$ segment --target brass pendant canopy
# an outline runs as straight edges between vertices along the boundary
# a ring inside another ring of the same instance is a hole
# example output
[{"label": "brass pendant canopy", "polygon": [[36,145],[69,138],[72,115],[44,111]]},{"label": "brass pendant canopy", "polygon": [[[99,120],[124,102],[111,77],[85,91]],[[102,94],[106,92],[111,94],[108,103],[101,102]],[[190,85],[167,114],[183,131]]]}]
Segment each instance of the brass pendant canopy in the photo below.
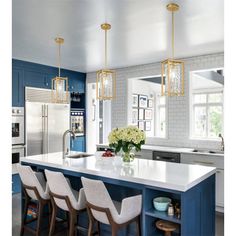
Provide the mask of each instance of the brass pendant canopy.
[{"label": "brass pendant canopy", "polygon": [[105,31],[105,69],[100,69],[102,70],[97,71],[96,90],[96,95],[97,99],[102,100],[111,100],[115,98],[116,96],[116,84],[115,71],[113,70],[107,69],[107,30],[111,29],[111,25],[107,23],[105,23],[101,25],[101,29]]},{"label": "brass pendant canopy", "polygon": [[164,96],[164,95],[171,96],[183,96],[184,94],[184,62],[179,60],[175,60],[174,57],[174,12],[178,11],[180,6],[174,3],[171,3],[166,6],[167,10],[171,12],[172,14],[172,58],[167,59],[161,62],[161,66],[162,68],[161,72],[162,74],[162,78],[161,95]]},{"label": "brass pendant canopy", "polygon": [[58,38],[55,38],[55,42],[57,43],[59,47],[58,54],[59,61],[58,62],[58,73],[59,75],[52,79],[52,102],[57,103],[69,103],[69,99],[68,84],[68,78],[60,76],[60,60],[61,60],[60,56],[60,52],[61,44],[65,43],[63,38],[56,37]]}]

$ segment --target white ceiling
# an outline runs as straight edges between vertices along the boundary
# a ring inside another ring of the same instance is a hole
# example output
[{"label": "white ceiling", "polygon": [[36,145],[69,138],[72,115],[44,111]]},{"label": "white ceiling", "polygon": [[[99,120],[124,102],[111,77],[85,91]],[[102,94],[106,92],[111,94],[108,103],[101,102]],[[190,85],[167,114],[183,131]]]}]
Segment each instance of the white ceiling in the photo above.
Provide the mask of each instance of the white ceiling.
[{"label": "white ceiling", "polygon": [[[66,40],[62,48],[62,67],[83,72],[91,72],[102,68],[104,64],[104,34],[100,28],[100,24],[106,22],[111,24],[112,28],[108,33],[108,63],[110,68],[116,68],[155,62],[165,59],[171,54],[170,45],[171,41],[171,16],[164,6],[171,1],[160,0],[66,0],[13,0],[12,3],[12,37],[13,49],[12,53],[14,58],[55,66],[57,61],[57,48],[53,38],[60,36]],[[224,17],[223,0],[180,0],[175,2],[180,5],[180,11],[175,14],[176,29],[175,38],[175,55],[177,58],[221,52],[224,52],[224,38],[223,21]]]}]

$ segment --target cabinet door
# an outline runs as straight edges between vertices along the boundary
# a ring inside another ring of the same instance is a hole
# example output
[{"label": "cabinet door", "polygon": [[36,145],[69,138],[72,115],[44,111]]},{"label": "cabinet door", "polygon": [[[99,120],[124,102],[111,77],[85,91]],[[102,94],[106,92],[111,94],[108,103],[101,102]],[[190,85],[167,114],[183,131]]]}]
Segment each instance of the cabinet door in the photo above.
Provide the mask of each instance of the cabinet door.
[{"label": "cabinet door", "polygon": [[219,206],[224,207],[224,170],[222,169],[217,169],[216,174],[216,205]]},{"label": "cabinet door", "polygon": [[20,106],[24,106],[23,86],[23,71],[20,69],[13,68],[12,73],[12,106],[16,106],[16,107]]},{"label": "cabinet door", "polygon": [[26,72],[25,70],[24,82],[24,86],[28,86],[40,88],[49,88],[49,84],[47,74],[35,71],[33,71],[27,70]]},{"label": "cabinet door", "polygon": [[79,83],[77,77],[76,77],[72,74],[73,75],[69,75],[68,77],[68,81],[69,89],[67,89],[71,92],[78,92],[79,90]]},{"label": "cabinet door", "polygon": [[84,152],[85,150],[85,146],[84,137],[76,137],[76,138],[75,140],[71,139],[71,150],[73,151],[77,151]]}]

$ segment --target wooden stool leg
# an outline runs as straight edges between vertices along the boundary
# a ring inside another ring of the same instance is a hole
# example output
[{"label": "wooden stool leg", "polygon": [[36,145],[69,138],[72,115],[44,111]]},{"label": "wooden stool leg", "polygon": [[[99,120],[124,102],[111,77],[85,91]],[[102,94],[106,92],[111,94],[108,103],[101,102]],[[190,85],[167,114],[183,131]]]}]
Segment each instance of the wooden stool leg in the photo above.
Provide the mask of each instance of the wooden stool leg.
[{"label": "wooden stool leg", "polygon": [[38,208],[37,219],[37,223],[36,236],[39,236],[40,234],[41,224],[43,209],[43,205],[39,200],[38,204]]},{"label": "wooden stool leg", "polygon": [[101,222],[97,221],[97,226],[98,236],[100,236],[100,223]]},{"label": "wooden stool leg", "polygon": [[49,236],[52,236],[54,232],[55,228],[56,216],[57,212],[57,208],[56,204],[53,204],[52,214],[51,219],[50,225]]},{"label": "wooden stool leg", "polygon": [[165,236],[171,236],[171,232],[167,231],[165,232]]},{"label": "wooden stool leg", "polygon": [[23,214],[21,222],[21,229],[20,236],[23,236],[24,232],[24,227],[27,217],[27,213],[29,201],[29,198],[26,196],[24,207]]},{"label": "wooden stool leg", "polygon": [[117,234],[117,228],[116,228],[112,226],[112,236],[116,236]]},{"label": "wooden stool leg", "polygon": [[140,216],[138,216],[136,222],[136,226],[137,236],[140,236],[141,234],[140,220]]},{"label": "wooden stool leg", "polygon": [[75,214],[72,210],[72,212],[70,212],[70,223],[69,232],[69,236],[74,236],[75,226],[75,221],[76,223],[75,218]]}]

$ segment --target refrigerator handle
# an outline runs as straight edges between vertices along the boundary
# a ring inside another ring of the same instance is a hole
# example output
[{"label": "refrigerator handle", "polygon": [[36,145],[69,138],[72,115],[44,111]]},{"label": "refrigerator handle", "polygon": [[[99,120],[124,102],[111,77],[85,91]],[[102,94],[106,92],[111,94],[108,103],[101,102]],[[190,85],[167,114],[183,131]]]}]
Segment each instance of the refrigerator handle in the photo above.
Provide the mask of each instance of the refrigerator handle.
[{"label": "refrigerator handle", "polygon": [[45,116],[46,122],[46,136],[47,150],[46,148],[48,154],[49,152],[49,142],[48,127],[48,118],[49,120],[48,113],[48,105],[44,105],[46,106],[46,118]]},{"label": "refrigerator handle", "polygon": [[44,115],[44,103],[42,106],[42,154],[44,154],[44,131],[45,133],[44,129],[45,122],[44,118],[45,120]]}]

